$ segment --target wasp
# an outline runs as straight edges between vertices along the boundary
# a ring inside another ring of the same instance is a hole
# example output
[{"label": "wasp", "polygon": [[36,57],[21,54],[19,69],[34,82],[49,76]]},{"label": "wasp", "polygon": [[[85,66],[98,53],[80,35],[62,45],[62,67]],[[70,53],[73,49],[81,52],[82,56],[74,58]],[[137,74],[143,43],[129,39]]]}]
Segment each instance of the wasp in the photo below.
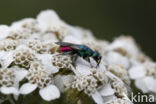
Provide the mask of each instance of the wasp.
[{"label": "wasp", "polygon": [[96,67],[98,67],[101,61],[102,56],[101,56],[99,52],[95,51],[94,51],[87,46],[86,45],[76,44],[65,42],[56,42],[56,44],[60,46],[57,50],[57,52],[59,52],[63,54],[64,55],[70,55],[68,54],[73,55],[75,55],[81,57],[90,63],[90,57],[91,57],[95,60],[97,64]]}]

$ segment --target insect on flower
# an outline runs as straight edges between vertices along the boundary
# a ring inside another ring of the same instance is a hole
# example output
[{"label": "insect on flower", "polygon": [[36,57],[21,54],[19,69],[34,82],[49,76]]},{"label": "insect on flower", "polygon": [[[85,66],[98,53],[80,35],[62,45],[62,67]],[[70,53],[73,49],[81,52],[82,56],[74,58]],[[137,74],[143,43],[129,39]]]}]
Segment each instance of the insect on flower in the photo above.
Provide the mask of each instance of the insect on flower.
[{"label": "insect on flower", "polygon": [[101,56],[99,52],[95,51],[94,51],[87,46],[85,45],[76,44],[65,42],[57,42],[55,43],[61,46],[56,50],[59,52],[63,54],[64,55],[69,55],[67,54],[74,55],[81,57],[90,63],[90,57],[92,57],[96,62],[97,63],[96,67],[99,66],[99,65],[101,61],[102,56]]}]

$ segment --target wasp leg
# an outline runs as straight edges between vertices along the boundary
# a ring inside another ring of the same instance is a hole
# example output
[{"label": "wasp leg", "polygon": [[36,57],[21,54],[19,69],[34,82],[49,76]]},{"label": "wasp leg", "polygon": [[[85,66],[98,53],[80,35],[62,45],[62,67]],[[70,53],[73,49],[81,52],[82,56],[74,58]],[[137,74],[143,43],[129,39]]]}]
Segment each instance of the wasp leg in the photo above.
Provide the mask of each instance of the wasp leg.
[{"label": "wasp leg", "polygon": [[89,62],[89,63],[91,67],[92,69],[93,67],[93,66],[90,61],[90,58],[88,57],[83,58],[88,62]]},{"label": "wasp leg", "polygon": [[76,61],[78,57],[79,56],[75,54],[73,60],[75,63]]}]

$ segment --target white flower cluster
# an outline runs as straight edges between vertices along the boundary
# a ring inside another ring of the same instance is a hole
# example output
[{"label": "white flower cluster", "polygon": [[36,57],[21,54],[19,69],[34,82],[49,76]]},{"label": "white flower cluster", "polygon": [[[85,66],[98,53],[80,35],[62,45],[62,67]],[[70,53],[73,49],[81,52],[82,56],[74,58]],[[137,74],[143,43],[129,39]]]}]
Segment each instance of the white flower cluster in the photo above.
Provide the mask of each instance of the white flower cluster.
[{"label": "white flower cluster", "polygon": [[0,72],[0,86],[4,86],[9,87],[14,85],[15,74],[11,72],[14,70],[12,69],[6,68],[8,69],[1,69]]},{"label": "white flower cluster", "polygon": [[72,64],[72,57],[67,55],[54,55],[52,58],[52,64],[59,69],[70,69]]},{"label": "white flower cluster", "polygon": [[24,48],[19,48],[21,49],[17,49],[14,53],[13,55],[14,63],[14,64],[18,65],[22,67],[29,68],[30,65],[32,61],[36,60],[35,54],[34,54],[32,50]]},{"label": "white flower cluster", "polygon": [[[141,89],[144,93],[152,93],[156,94],[156,63],[152,62],[147,56],[143,54],[136,44],[132,37],[126,36],[122,36],[116,39],[111,43],[104,40],[99,40],[94,37],[92,33],[88,30],[83,29],[79,27],[70,26],[60,19],[56,13],[52,10],[47,10],[41,12],[36,19],[31,18],[27,18],[14,23],[9,26],[4,25],[0,25],[0,90],[0,94],[7,96],[8,95],[12,94],[17,102],[20,95],[28,95],[33,92],[37,92],[43,99],[47,101],[51,101],[59,98],[61,93],[68,93],[69,89],[74,91],[76,90],[81,93],[86,95],[93,99],[97,104],[132,104],[128,97],[129,88],[131,84],[131,79],[135,80],[135,84],[137,88]],[[60,41],[86,45],[91,48],[91,49],[100,53],[102,57],[101,62],[97,68],[96,63],[90,56],[90,63],[89,63],[81,57],[75,58],[77,56],[71,55],[64,55],[60,54],[56,51],[59,46],[54,43]]]},{"label": "white flower cluster", "polygon": [[85,93],[89,95],[90,95],[90,94],[95,92],[96,88],[98,85],[97,86],[97,81],[94,77],[90,75],[86,76],[84,76],[80,75],[82,76],[77,76],[75,77],[75,81],[73,83],[72,88],[77,88],[78,91],[80,91],[84,90]]},{"label": "white flower cluster", "polygon": [[121,98],[117,99],[114,99],[106,103],[107,104],[129,104],[129,102],[123,99],[119,99]]}]

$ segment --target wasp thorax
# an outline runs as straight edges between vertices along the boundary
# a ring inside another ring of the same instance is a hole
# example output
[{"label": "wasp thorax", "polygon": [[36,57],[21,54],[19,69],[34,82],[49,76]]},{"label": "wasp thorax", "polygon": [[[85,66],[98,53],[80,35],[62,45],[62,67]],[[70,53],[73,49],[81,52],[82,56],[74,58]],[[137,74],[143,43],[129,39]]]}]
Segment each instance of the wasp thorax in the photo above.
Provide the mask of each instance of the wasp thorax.
[{"label": "wasp thorax", "polygon": [[82,43],[85,45],[89,47],[94,50],[96,50],[101,53],[102,51],[103,46],[102,48],[97,41],[98,40],[86,41],[86,40]]},{"label": "wasp thorax", "polygon": [[19,67],[29,68],[30,64],[32,61],[36,60],[35,54],[33,53],[34,52],[28,49],[20,48],[22,49],[16,50],[16,51],[13,56],[14,60],[14,64],[21,66]]},{"label": "wasp thorax", "polygon": [[43,88],[51,84],[52,82],[53,77],[52,74],[48,73],[41,63],[39,62],[33,62],[31,65],[29,71],[28,69],[27,79],[28,79],[30,83],[35,84],[37,84],[39,88]]},{"label": "wasp thorax", "polygon": [[15,77],[14,73],[12,69],[6,68],[8,69],[0,69],[0,86],[3,86],[10,87],[14,85],[14,81]]},{"label": "wasp thorax", "polygon": [[52,64],[58,68],[59,69],[65,69],[63,68],[67,69],[70,69],[72,64],[72,57],[69,55],[56,55],[52,56]]}]

